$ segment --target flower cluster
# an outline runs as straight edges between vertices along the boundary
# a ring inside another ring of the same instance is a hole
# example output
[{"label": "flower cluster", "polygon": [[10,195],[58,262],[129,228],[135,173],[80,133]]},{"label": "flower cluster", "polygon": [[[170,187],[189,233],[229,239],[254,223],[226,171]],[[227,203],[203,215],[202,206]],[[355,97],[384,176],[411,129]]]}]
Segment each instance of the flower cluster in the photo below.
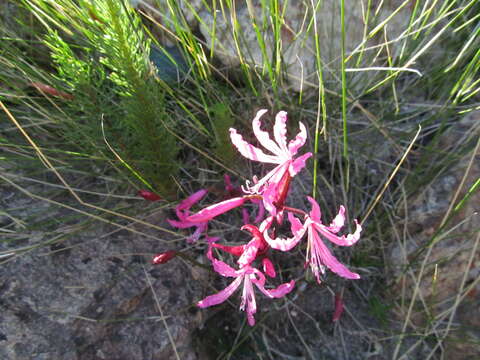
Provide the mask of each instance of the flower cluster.
[{"label": "flower cluster", "polygon": [[[269,257],[269,250],[290,251],[306,237],[306,266],[308,265],[319,283],[327,268],[338,275],[348,279],[360,279],[359,275],[351,271],[334,257],[324,242],[325,239],[339,246],[350,246],[358,242],[362,228],[355,219],[356,229],[353,234],[339,235],[345,221],[345,208],[341,206],[337,215],[329,225],[323,224],[319,205],[312,197],[306,197],[312,206],[309,212],[287,206],[286,201],[292,178],[304,168],[312,153],[297,155],[301,147],[305,144],[307,137],[306,127],[300,122],[299,126],[300,130],[294,139],[287,142],[287,112],[281,111],[276,115],[272,139],[267,131],[262,130],[261,118],[268,110],[259,110],[252,123],[253,132],[259,143],[266,149],[268,153],[244,140],[242,136],[234,129],[230,129],[230,137],[233,144],[242,155],[250,160],[275,165],[262,179],[255,178],[240,190],[233,187],[229,177],[225,176],[227,198],[192,214],[189,210],[207,194],[207,189],[199,190],[180,203],[176,208],[177,219],[168,221],[171,226],[182,229],[195,228],[194,233],[187,239],[190,243],[197,241],[203,236],[208,244],[207,257],[211,263],[215,272],[224,277],[235,278],[225,289],[198,302],[199,307],[204,308],[222,303],[227,299],[243,284],[240,309],[246,312],[248,322],[252,327],[255,323],[254,316],[257,310],[254,287],[269,298],[280,298],[291,292],[295,285],[294,280],[281,284],[275,288],[267,287],[266,278],[276,278],[275,268]],[[221,214],[243,205],[248,202],[257,205],[258,209],[254,220],[250,223],[251,217],[246,208],[242,209],[244,225],[241,229],[251,233],[251,240],[245,244],[234,246],[229,246],[219,243],[219,238],[207,236],[208,222]],[[232,254],[237,259],[234,267],[214,257],[214,249]],[[277,236],[285,214],[290,225],[291,237]],[[166,256],[158,255],[155,263],[162,263],[174,256],[170,253]]]}]

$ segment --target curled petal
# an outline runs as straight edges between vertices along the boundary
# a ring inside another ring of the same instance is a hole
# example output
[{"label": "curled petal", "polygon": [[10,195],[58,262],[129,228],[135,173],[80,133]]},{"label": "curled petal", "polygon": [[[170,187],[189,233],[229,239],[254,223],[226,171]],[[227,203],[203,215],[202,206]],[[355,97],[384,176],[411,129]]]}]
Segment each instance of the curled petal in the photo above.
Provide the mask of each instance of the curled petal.
[{"label": "curled petal", "polygon": [[261,124],[260,117],[268,111],[264,109],[259,111],[258,111],[256,116],[252,122],[253,131],[260,144],[267,149],[273,153],[278,156],[282,156],[282,150],[274,141],[270,139],[268,132],[261,130]]},{"label": "curled petal", "polygon": [[241,230],[246,230],[250,232],[254,237],[254,238],[259,240],[263,239],[263,236],[261,230],[254,225],[250,224],[248,224],[241,227]]},{"label": "curled petal", "polygon": [[331,224],[328,226],[328,230],[333,233],[335,233],[339,232],[344,225],[345,221],[345,209],[343,205],[341,205],[339,211],[337,215],[333,220]]},{"label": "curled petal", "polygon": [[359,274],[351,272],[347,267],[342,264],[332,255],[330,251],[323,243],[316,232],[312,231],[314,238],[315,245],[315,250],[322,264],[326,266],[333,272],[342,277],[350,279],[360,279]]},{"label": "curled petal", "polygon": [[270,259],[266,257],[265,256],[262,260],[263,270],[266,275],[273,278],[277,275],[276,274],[274,266]]},{"label": "curled petal", "polygon": [[305,166],[305,163],[312,155],[311,151],[300,156],[291,162],[290,166],[289,167],[289,172],[292,177],[299,173]]},{"label": "curled petal", "polygon": [[295,285],[295,281],[293,280],[287,283],[284,283],[273,289],[265,289],[264,284],[264,280],[262,284],[262,282],[258,280],[252,280],[260,291],[268,297],[271,298],[280,298],[286,295],[292,291]]},{"label": "curled petal", "polygon": [[310,217],[314,222],[321,223],[321,213],[320,208],[317,202],[311,197],[307,196],[308,201],[311,203],[312,207],[312,209],[310,213]]},{"label": "curled petal", "polygon": [[272,240],[267,231],[264,232],[264,238],[267,243],[274,249],[282,251],[289,251],[298,244],[303,237],[305,233],[306,229],[296,217],[292,213],[288,213],[288,217],[291,224],[291,229],[293,236],[292,238],[288,238],[284,239],[280,238],[273,239]]},{"label": "curled petal", "polygon": [[213,205],[207,207],[195,214],[187,217],[187,221],[198,223],[199,222],[204,222],[210,220],[215,217],[232,209],[241,205],[245,202],[245,198],[241,197],[235,197],[237,198],[232,198]]},{"label": "curled petal", "polygon": [[291,155],[293,156],[298,152],[299,148],[303,146],[305,144],[307,137],[307,133],[305,125],[301,122],[299,122],[300,131],[297,135],[295,139],[291,140],[288,145],[288,149]]},{"label": "curled petal", "polygon": [[193,205],[199,201],[206,195],[208,191],[205,189],[201,189],[182,201],[176,208],[177,210],[181,210],[190,209]]},{"label": "curled petal", "polygon": [[286,154],[288,154],[291,152],[287,149],[286,136],[287,131],[286,126],[287,116],[287,112],[283,111],[281,111],[277,113],[274,128],[274,136],[276,141],[280,147],[282,151]]},{"label": "curled petal", "polygon": [[321,235],[325,237],[330,241],[340,246],[351,246],[357,242],[360,238],[362,227],[355,218],[356,228],[355,233],[341,236],[336,236],[338,235],[333,234],[329,231],[329,227],[319,224],[314,224],[316,230],[318,230]]},{"label": "curled petal", "polygon": [[216,294],[208,296],[204,299],[198,302],[197,305],[198,307],[203,308],[216,305],[221,303],[228,299],[239,286],[243,279],[243,277],[239,276],[227,287]]},{"label": "curled petal", "polygon": [[279,162],[278,158],[275,156],[265,154],[263,151],[245,141],[240,134],[237,133],[236,129],[230,128],[230,137],[233,144],[242,155],[247,158],[251,160],[255,161],[278,164]]},{"label": "curled petal", "polygon": [[270,228],[273,222],[273,217],[271,216],[269,217],[268,217],[263,221],[262,222],[259,227],[259,230],[263,235],[265,231]]},{"label": "curled petal", "polygon": [[295,281],[291,280],[290,282],[279,285],[278,287],[274,289],[266,290],[269,295],[274,298],[278,298],[282,297],[286,295],[292,291],[295,285]]}]

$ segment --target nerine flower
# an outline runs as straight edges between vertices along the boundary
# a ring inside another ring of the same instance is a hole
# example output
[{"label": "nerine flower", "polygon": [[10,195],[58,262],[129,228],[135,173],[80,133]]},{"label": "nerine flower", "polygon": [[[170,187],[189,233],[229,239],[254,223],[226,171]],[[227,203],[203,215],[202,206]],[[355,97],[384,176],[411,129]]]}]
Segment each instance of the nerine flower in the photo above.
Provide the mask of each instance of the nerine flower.
[{"label": "nerine flower", "polygon": [[306,262],[310,267],[316,278],[318,283],[320,283],[320,274],[324,274],[326,267],[335,273],[342,277],[350,279],[360,279],[359,275],[350,271],[333,256],[328,248],[323,242],[322,237],[340,246],[350,246],[356,243],[359,239],[362,228],[355,219],[356,227],[355,233],[341,236],[335,235],[341,230],[344,225],[345,219],[345,208],[341,206],[339,212],[330,225],[327,226],[322,223],[320,208],[317,202],[312,197],[307,197],[312,206],[312,209],[306,218],[305,223],[301,226],[301,222],[290,213],[289,216],[293,237],[286,239],[278,238],[274,239],[270,238],[268,231],[264,231],[264,237],[266,241],[272,248],[283,251],[288,251],[298,244],[302,237],[307,231],[307,258]]},{"label": "nerine flower", "polygon": [[195,232],[186,240],[189,242],[194,242],[198,240],[202,233],[206,231],[207,227],[208,221],[194,222],[187,219],[190,214],[190,208],[195,204],[201,200],[207,193],[207,189],[201,189],[188,197],[181,202],[176,206],[175,210],[178,220],[167,219],[167,220],[171,226],[182,229],[194,227],[196,228]]},{"label": "nerine flower", "polygon": [[356,227],[355,233],[341,236],[335,235],[340,231],[344,224],[345,220],[345,210],[342,205],[338,214],[329,226],[324,225],[321,220],[321,214],[319,205],[312,197],[307,197],[312,206],[312,209],[304,225],[307,229],[308,234],[307,257],[307,261],[319,284],[320,282],[320,273],[325,274],[325,267],[327,267],[333,272],[342,277],[350,279],[360,279],[359,274],[350,271],[333,256],[322,240],[322,237],[340,246],[350,246],[356,243],[359,239],[362,228],[355,219]]},{"label": "nerine flower", "polygon": [[204,233],[207,229],[208,221],[219,215],[243,204],[246,200],[245,198],[241,197],[232,198],[209,206],[190,216],[190,208],[204,197],[207,193],[207,189],[201,189],[179,203],[175,209],[178,220],[167,219],[170,225],[174,227],[183,229],[185,228],[196,227],[194,234],[187,238],[187,241],[194,242],[198,240],[202,233]]},{"label": "nerine flower", "polygon": [[[249,265],[243,266],[237,271],[225,263],[216,259],[212,256],[210,247],[208,255],[216,272],[225,277],[235,277],[234,281],[224,289],[217,293],[209,296],[197,303],[197,306],[204,308],[216,305],[221,303],[228,299],[238,288],[243,281],[243,288],[240,307],[241,310],[246,312],[248,322],[251,327],[255,324],[254,316],[257,310],[255,295],[253,284],[265,295],[270,298],[279,298],[289,293],[293,290],[295,284],[294,280],[280,285],[276,288],[272,289],[265,289],[265,283],[266,279],[264,274],[259,270]],[[271,266],[268,263],[263,266],[269,268]]]},{"label": "nerine flower", "polygon": [[277,164],[277,166],[266,175],[247,189],[251,193],[262,193],[270,189],[269,196],[264,198],[264,204],[268,211],[274,215],[276,214],[276,204],[273,203],[278,200],[273,194],[285,197],[289,186],[284,190],[284,194],[279,191],[278,186],[282,181],[296,175],[305,165],[306,160],[313,154],[309,152],[296,158],[295,157],[299,149],[305,144],[307,136],[306,129],[303,123],[299,122],[300,131],[295,138],[287,143],[286,136],[286,128],[287,114],[285,111],[281,111],[277,114],[273,131],[275,141],[270,138],[269,134],[261,129],[261,123],[260,119],[267,111],[267,109],[259,110],[252,122],[253,131],[260,144],[266,149],[274,155],[267,154],[260,149],[249,143],[244,140],[241,135],[237,133],[236,129],[230,128],[230,137],[233,144],[243,156],[251,160],[267,163]]}]

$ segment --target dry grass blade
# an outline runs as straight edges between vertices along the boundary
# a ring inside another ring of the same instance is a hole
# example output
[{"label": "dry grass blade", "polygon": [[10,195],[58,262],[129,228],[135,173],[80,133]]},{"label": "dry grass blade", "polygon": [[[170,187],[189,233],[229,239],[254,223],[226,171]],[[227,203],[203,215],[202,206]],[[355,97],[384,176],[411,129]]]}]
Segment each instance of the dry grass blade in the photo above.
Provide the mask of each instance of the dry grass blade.
[{"label": "dry grass blade", "polygon": [[420,126],[414,137],[410,143],[402,157],[399,161],[394,169],[383,186],[379,191],[377,190],[378,194],[376,194],[374,200],[369,206],[365,214],[362,219],[361,224],[363,224],[369,216],[382,197],[384,193],[395,176],[411,150],[417,139],[421,131],[421,126]]},{"label": "dry grass blade", "polygon": [[179,356],[175,342],[172,336],[168,325],[165,318],[162,307],[159,300],[154,288],[153,287],[150,277],[145,268],[146,267],[143,267],[144,273],[155,300],[156,305],[161,317],[162,321],[163,322],[171,345],[175,355],[176,360],[180,360],[180,356]]}]

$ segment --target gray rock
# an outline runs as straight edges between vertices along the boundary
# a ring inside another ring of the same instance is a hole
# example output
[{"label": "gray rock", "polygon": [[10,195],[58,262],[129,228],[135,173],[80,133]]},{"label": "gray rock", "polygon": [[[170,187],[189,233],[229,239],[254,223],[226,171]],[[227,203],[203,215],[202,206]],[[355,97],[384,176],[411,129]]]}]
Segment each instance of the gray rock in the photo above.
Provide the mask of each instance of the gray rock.
[{"label": "gray rock", "polygon": [[[199,282],[188,280],[191,276],[189,268],[178,259],[157,267],[150,265],[150,253],[163,250],[161,241],[106,226],[89,227],[76,224],[66,225],[72,213],[50,206],[42,209],[50,220],[54,218],[63,223],[59,231],[30,232],[25,228],[17,230],[18,240],[0,243],[1,254],[17,254],[0,258],[0,314],[0,358],[8,360],[47,359],[174,359],[175,355],[166,326],[181,359],[198,359],[191,341],[191,334],[198,324],[198,314],[194,303],[199,295]],[[39,202],[18,194],[1,204],[10,214],[17,216],[18,204],[29,205],[31,210],[41,206]],[[165,221],[162,215],[149,221],[159,224]],[[47,243],[61,232],[68,235]],[[142,231],[154,234],[153,230],[143,228]],[[11,229],[7,218],[4,228]],[[8,192],[9,188],[0,188]],[[160,313],[161,306],[164,318]]]}]

